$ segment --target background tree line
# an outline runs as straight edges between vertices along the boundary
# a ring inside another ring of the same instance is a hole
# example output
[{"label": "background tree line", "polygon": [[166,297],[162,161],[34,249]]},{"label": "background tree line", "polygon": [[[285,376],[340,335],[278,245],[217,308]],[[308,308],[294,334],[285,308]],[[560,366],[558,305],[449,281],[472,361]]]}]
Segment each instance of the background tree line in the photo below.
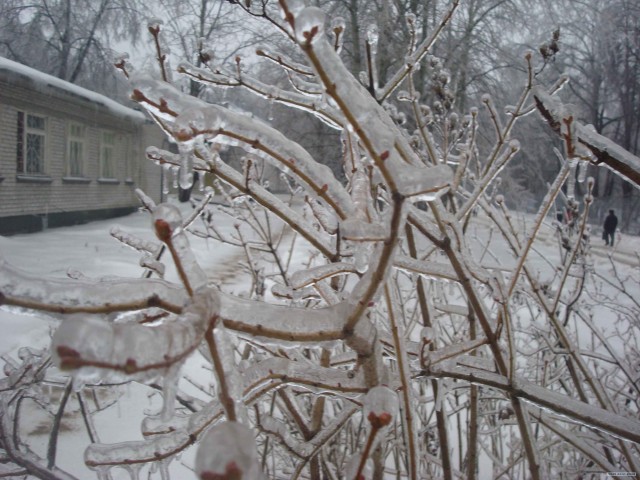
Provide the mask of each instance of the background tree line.
[{"label": "background tree line", "polygon": [[[434,115],[465,114],[469,105],[478,104],[483,94],[489,93],[499,110],[513,103],[524,73],[518,60],[527,48],[544,57],[546,64],[538,73],[542,80],[567,72],[571,80],[561,94],[563,102],[572,106],[576,118],[612,139],[632,153],[638,154],[640,127],[640,5],[632,0],[566,0],[531,2],[520,0],[464,0],[438,43],[433,56],[416,77],[417,90],[432,92],[429,98],[422,99]],[[286,82],[279,70],[255,61],[255,49],[267,42],[278,45],[278,38],[255,22],[270,6],[268,1],[164,0],[154,3],[153,13],[143,0],[4,0],[0,5],[0,55],[121,100],[126,99],[126,90],[112,66],[115,50],[151,48],[143,30],[151,14],[163,20],[163,38],[170,48],[174,64],[187,60],[201,66],[203,58],[216,57],[216,63],[226,62],[233,67],[239,54],[242,69],[261,69],[260,76],[270,83]],[[343,17],[342,58],[375,95],[402,60],[408,44],[429,38],[449,0],[311,0],[335,17]],[[508,202],[518,209],[534,209],[559,166],[551,148],[560,140],[534,115],[519,125],[522,153],[502,178]],[[330,164],[338,165],[339,152],[326,150],[324,136],[333,134],[309,117],[296,115],[250,97],[233,101],[276,125]],[[621,212],[621,228],[635,234],[640,230],[638,215],[640,195],[636,189],[605,169],[592,168],[587,174],[596,176],[593,222],[599,222],[611,207]],[[215,95],[194,82],[182,86],[194,96]]]}]

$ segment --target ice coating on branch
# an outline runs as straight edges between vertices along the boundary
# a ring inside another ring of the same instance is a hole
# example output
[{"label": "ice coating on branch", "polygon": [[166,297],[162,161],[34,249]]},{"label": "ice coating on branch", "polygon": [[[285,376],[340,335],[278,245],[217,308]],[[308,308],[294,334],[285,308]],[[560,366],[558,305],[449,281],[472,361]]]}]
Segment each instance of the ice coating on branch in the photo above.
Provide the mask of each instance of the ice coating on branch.
[{"label": "ice coating on branch", "polygon": [[159,459],[168,458],[173,454],[191,443],[188,433],[183,430],[178,430],[168,434],[156,435],[148,439],[140,441],[131,441],[114,444],[104,444],[96,443],[89,445],[85,451],[84,457],[86,465],[90,468],[103,470],[105,468],[132,463],[152,462]]},{"label": "ice coating on branch", "polygon": [[44,278],[39,275],[33,275],[25,273],[11,266],[0,257],[0,291],[6,295],[11,295],[34,301],[69,306],[99,306],[108,303],[144,302],[155,297],[163,298],[167,302],[181,306],[186,298],[183,290],[164,281],[153,279],[145,279],[115,278],[96,280],[87,278],[73,279]]},{"label": "ice coating on branch", "polygon": [[159,243],[144,240],[132,234],[123,231],[117,226],[113,226],[110,231],[110,235],[131,248],[140,252],[155,255],[161,247]]},{"label": "ice coating on branch", "polygon": [[199,134],[198,132],[206,131],[210,132],[209,136],[215,136],[215,131],[223,125],[218,109],[214,107],[207,108],[206,105],[198,108],[190,108],[179,114],[175,121],[174,127],[174,131],[178,139],[184,142],[188,142]]},{"label": "ice coating on branch", "polygon": [[324,34],[325,14],[322,10],[316,7],[307,7],[294,14],[295,22],[295,31],[296,39],[300,44],[310,43],[314,43]]},{"label": "ice coating on branch", "polygon": [[282,442],[298,456],[302,458],[312,456],[314,449],[312,444],[305,442],[301,443],[299,439],[293,436],[289,425],[270,416],[271,415],[261,414],[260,419],[260,424],[261,430],[274,436],[278,441]]},{"label": "ice coating on branch", "polygon": [[298,15],[305,7],[306,9],[306,4],[305,0],[285,0],[285,2],[286,6],[289,11],[294,17]]},{"label": "ice coating on branch", "polygon": [[164,203],[157,206],[152,212],[153,226],[159,239],[166,243],[171,242],[174,250],[180,259],[183,268],[193,288],[198,289],[207,284],[207,277],[197,262],[194,254],[190,247],[189,241],[183,229],[183,220],[180,211],[175,205]]},{"label": "ice coating on branch", "polygon": [[357,374],[340,369],[322,367],[299,361],[293,361],[282,358],[268,358],[250,367],[243,372],[243,378],[246,384],[246,390],[250,391],[258,389],[269,383],[289,383],[319,393],[326,391],[340,391],[344,394],[358,394],[366,390],[363,374],[360,370]]},{"label": "ice coating on branch", "polygon": [[216,292],[211,290],[196,293],[191,304],[186,307],[183,314],[167,323],[155,326],[142,325],[137,323],[111,323],[105,320],[77,315],[65,318],[55,333],[52,342],[52,355],[54,363],[61,369],[72,371],[77,384],[90,382],[131,380],[150,381],[160,376],[164,377],[166,408],[170,407],[173,400],[172,384],[180,366],[199,344],[210,321],[215,318],[219,309],[219,304]]},{"label": "ice coating on branch", "polygon": [[380,427],[388,426],[393,420],[397,414],[399,407],[399,401],[395,392],[385,385],[380,385],[373,388],[365,395],[363,403],[364,410],[364,414],[371,424]]},{"label": "ice coating on branch", "polygon": [[450,265],[431,261],[428,262],[419,260],[403,255],[396,255],[394,262],[396,268],[409,272],[417,273],[427,278],[437,279],[435,280],[444,279],[455,281],[457,279],[455,272]]},{"label": "ice coating on branch", "polygon": [[242,480],[256,480],[261,478],[261,473],[257,467],[256,441],[253,432],[245,426],[237,422],[227,421],[215,425],[206,432],[198,447],[195,462],[195,470],[201,480],[206,480],[242,478]]},{"label": "ice coating on branch", "polygon": [[[332,46],[325,39],[319,39],[313,45],[314,56],[321,65],[324,74],[322,78],[325,83],[323,87],[327,93],[327,98],[334,102],[338,96],[342,103],[341,107],[349,111],[353,119],[348,127],[360,137],[365,137],[372,147],[368,154],[372,156],[380,157],[384,152],[388,152],[389,157],[385,161],[389,168],[390,175],[394,176],[396,167],[403,163],[394,145],[398,144],[404,153],[411,162],[417,165],[420,161],[405,138],[381,105],[372,100],[371,94],[349,73]],[[333,79],[341,79],[336,84]]]},{"label": "ice coating on branch", "polygon": [[358,241],[375,241],[384,240],[389,237],[390,233],[388,224],[381,222],[368,222],[355,218],[350,218],[340,222],[340,234],[344,239]]},{"label": "ice coating on branch", "polygon": [[[345,468],[345,479],[353,480],[358,472],[359,465],[361,461],[361,454],[354,454],[347,462]],[[369,457],[366,461],[363,469],[359,476],[356,480],[372,480],[373,476],[373,461]]]},{"label": "ice coating on branch", "polygon": [[298,271],[291,276],[290,283],[293,288],[299,289],[312,284],[323,279],[332,277],[336,275],[345,274],[354,272],[353,265],[348,263],[336,262]]},{"label": "ice coating on branch", "polygon": [[268,304],[256,301],[243,299],[230,295],[219,293],[221,301],[220,315],[227,327],[241,334],[258,337],[263,341],[270,341],[285,346],[295,344],[305,338],[312,338],[317,339],[317,344],[330,343],[342,337],[342,321],[345,314],[344,309],[345,305],[341,304],[325,308],[309,309],[295,308]]},{"label": "ice coating on branch", "polygon": [[447,191],[450,185],[453,181],[454,171],[447,165],[443,164],[428,168],[423,166],[403,165],[398,168],[397,178],[399,182],[399,189],[402,194],[408,197],[412,197],[417,196],[421,200],[427,201],[436,199],[438,196]]},{"label": "ice coating on branch", "polygon": [[378,27],[376,24],[371,24],[367,27],[366,34],[366,39],[368,43],[372,46],[377,46],[379,40],[379,36]]},{"label": "ice coating on branch", "polygon": [[310,207],[314,215],[324,230],[328,233],[332,235],[336,233],[338,225],[337,219],[334,213],[329,211],[319,202],[311,199],[307,199],[307,203]]}]

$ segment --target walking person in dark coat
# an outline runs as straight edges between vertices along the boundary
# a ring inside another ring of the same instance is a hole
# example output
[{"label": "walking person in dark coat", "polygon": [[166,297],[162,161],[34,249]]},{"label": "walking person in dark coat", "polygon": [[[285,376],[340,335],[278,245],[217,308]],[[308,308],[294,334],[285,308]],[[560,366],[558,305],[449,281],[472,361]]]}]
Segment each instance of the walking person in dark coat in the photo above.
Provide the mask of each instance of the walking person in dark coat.
[{"label": "walking person in dark coat", "polygon": [[613,210],[609,210],[609,215],[605,219],[603,229],[604,227],[604,232],[603,237],[607,245],[614,246],[615,233],[618,223],[618,219],[615,214]]}]

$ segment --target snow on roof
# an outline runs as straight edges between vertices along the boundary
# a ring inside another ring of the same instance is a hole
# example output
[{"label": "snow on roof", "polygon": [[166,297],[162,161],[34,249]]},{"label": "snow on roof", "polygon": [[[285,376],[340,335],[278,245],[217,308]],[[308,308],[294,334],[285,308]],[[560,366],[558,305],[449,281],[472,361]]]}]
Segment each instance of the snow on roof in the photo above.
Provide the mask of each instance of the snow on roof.
[{"label": "snow on roof", "polygon": [[127,117],[137,121],[144,121],[146,117],[143,113],[127,107],[103,95],[63,80],[54,76],[47,74],[22,64],[0,56],[0,73],[5,71],[24,76],[30,79],[40,86],[57,88],[70,94],[78,96],[90,102],[103,106],[116,116]]}]

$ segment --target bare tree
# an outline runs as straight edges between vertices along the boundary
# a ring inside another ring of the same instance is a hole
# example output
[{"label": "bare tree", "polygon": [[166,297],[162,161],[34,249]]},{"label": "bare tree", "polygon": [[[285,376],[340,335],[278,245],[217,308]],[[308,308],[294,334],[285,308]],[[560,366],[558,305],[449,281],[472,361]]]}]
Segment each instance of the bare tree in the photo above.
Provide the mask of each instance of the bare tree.
[{"label": "bare tree", "polygon": [[11,59],[46,72],[73,83],[77,83],[92,89],[104,91],[108,86],[104,83],[105,76],[113,79],[112,70],[108,66],[113,56],[111,50],[114,41],[126,39],[134,42],[139,32],[138,5],[136,0],[100,0],[96,1],[80,0],[39,0],[35,1],[7,0],[0,5],[0,53]]}]

